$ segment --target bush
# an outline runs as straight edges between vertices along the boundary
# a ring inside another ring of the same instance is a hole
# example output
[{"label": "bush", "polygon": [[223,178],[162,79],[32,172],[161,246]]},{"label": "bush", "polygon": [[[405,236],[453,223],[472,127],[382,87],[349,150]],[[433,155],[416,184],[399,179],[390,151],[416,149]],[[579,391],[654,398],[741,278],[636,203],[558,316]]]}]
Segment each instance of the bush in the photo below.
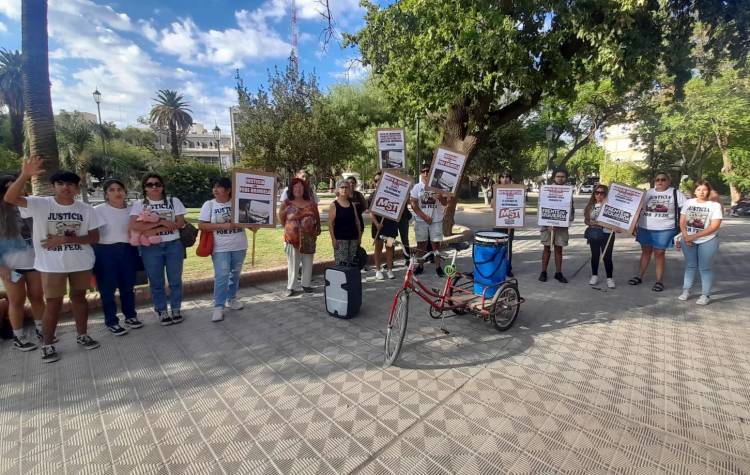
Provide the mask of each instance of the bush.
[{"label": "bush", "polygon": [[218,167],[193,160],[180,160],[158,168],[154,170],[165,178],[168,195],[179,198],[186,207],[200,207],[204,202],[212,197],[211,181],[223,174]]},{"label": "bush", "polygon": [[9,149],[2,145],[0,145],[0,172],[16,174],[20,172],[21,164],[21,157],[13,151]]},{"label": "bush", "polygon": [[645,180],[643,179],[644,169],[636,163],[630,162],[617,162],[608,159],[603,162],[600,167],[600,182],[608,185],[615,182],[635,187],[644,183]]}]

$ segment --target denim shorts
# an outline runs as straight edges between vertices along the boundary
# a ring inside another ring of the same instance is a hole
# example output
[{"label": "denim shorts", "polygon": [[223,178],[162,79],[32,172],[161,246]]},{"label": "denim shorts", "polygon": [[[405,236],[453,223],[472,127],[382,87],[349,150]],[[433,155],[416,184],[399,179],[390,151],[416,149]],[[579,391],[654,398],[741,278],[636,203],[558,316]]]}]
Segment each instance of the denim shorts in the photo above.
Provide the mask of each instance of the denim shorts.
[{"label": "denim shorts", "polygon": [[674,229],[662,230],[649,230],[638,226],[636,240],[643,246],[648,246],[655,249],[664,250],[669,249],[673,247],[673,241],[676,234]]}]

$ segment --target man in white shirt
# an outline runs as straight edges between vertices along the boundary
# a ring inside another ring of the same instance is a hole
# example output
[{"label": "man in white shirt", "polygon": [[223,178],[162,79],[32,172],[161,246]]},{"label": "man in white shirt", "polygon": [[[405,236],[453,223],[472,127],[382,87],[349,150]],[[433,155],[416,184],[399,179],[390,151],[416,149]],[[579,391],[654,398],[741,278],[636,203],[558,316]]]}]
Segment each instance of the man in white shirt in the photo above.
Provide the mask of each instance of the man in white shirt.
[{"label": "man in white shirt", "polygon": [[100,223],[92,207],[74,199],[80,190],[80,177],[73,172],[61,171],[54,174],[50,178],[54,191],[54,197],[24,196],[23,191],[29,180],[43,172],[43,163],[41,157],[36,156],[24,161],[19,178],[6,190],[5,201],[23,208],[26,215],[33,218],[33,242],[35,250],[35,269],[41,272],[46,304],[43,319],[43,334],[42,359],[44,363],[60,360],[54,346],[55,333],[65,294],[69,284],[71,305],[78,335],[76,342],[88,350],[99,348],[99,343],[87,335],[88,311],[86,292],[90,285],[94,258],[92,244],[98,241]]},{"label": "man in white shirt", "polygon": [[[415,231],[418,249],[423,252],[426,250],[428,239],[432,244],[432,250],[439,251],[443,237],[443,232],[442,228],[444,215],[444,208],[447,204],[447,193],[426,190],[426,185],[430,170],[429,166],[423,166],[420,175],[420,181],[411,189],[410,200],[415,218]],[[441,265],[441,257],[435,256],[436,274],[441,277],[445,275]],[[423,266],[421,265],[415,270],[415,274],[423,273]]]}]

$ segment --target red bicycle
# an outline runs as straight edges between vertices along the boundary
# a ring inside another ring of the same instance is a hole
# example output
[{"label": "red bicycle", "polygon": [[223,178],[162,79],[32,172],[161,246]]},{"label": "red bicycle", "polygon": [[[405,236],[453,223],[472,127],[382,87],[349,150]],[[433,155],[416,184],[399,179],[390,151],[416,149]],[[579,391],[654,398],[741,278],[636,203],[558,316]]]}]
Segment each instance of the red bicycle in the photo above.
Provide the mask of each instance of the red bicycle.
[{"label": "red bicycle", "polygon": [[484,287],[482,294],[476,294],[474,290],[473,273],[458,273],[455,262],[459,247],[451,244],[450,264],[445,266],[446,277],[442,290],[426,287],[414,273],[418,265],[423,263],[431,256],[446,257],[438,251],[431,251],[419,257],[415,256],[420,250],[412,249],[410,261],[401,289],[395,295],[388,320],[385,339],[385,365],[389,366],[395,362],[401,350],[406,332],[409,310],[409,300],[412,293],[419,297],[430,306],[430,316],[435,319],[441,319],[441,331],[449,334],[444,324],[445,312],[452,311],[455,315],[472,314],[491,322],[498,331],[506,331],[513,325],[519,313],[520,306],[524,301],[519,292],[517,279],[511,278],[492,286]]}]

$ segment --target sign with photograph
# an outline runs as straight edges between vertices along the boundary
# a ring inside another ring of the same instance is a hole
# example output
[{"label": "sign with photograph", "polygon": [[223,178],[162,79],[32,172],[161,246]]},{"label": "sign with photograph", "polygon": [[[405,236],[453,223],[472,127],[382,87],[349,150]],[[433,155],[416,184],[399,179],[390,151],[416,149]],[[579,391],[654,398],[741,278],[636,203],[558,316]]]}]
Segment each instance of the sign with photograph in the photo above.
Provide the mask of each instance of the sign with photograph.
[{"label": "sign with photograph", "polygon": [[232,178],[233,182],[232,195],[232,221],[239,224],[256,227],[276,227],[276,194],[278,179],[275,175],[267,173],[244,169],[235,169]]},{"label": "sign with photograph", "polygon": [[406,169],[406,163],[405,129],[376,129],[376,141],[378,157],[378,165],[381,170],[390,169]]},{"label": "sign with photograph", "polygon": [[645,191],[640,189],[630,187],[617,183],[613,183],[609,188],[607,197],[596,220],[597,224],[615,231],[632,234],[639,218]]},{"label": "sign with photograph", "polygon": [[435,191],[440,191],[456,195],[462,174],[466,161],[466,155],[460,153],[444,147],[439,147],[436,152],[433,160],[427,184],[427,188]]},{"label": "sign with photograph", "polygon": [[539,194],[538,226],[570,227],[570,215],[573,197],[573,187],[568,185],[542,185]]},{"label": "sign with photograph", "polygon": [[370,211],[375,215],[398,222],[406,208],[409,198],[412,182],[409,178],[405,177],[394,171],[384,171],[376,189],[371,204]]},{"label": "sign with photograph", "polygon": [[525,211],[525,187],[522,185],[511,184],[509,185],[495,185],[493,197],[493,208],[495,216],[495,227],[511,228],[524,227]]}]

